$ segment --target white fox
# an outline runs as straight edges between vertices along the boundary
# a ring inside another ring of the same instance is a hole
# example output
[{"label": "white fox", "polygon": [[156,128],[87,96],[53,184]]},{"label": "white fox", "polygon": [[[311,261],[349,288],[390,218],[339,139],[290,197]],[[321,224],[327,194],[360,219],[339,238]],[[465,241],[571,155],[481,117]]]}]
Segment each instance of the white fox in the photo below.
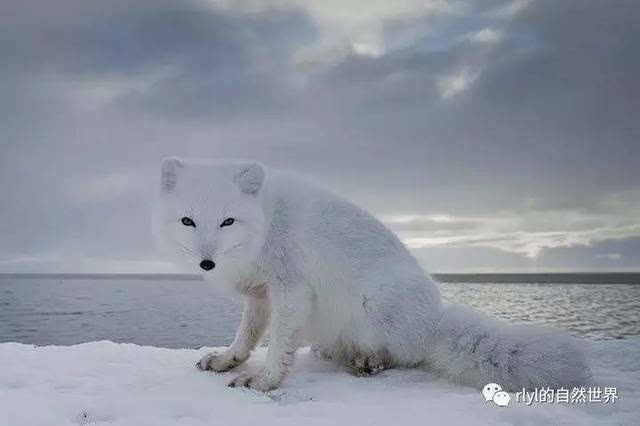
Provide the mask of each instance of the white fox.
[{"label": "white fox", "polygon": [[239,374],[229,386],[245,386],[261,391],[273,390],[281,384],[293,362],[296,350],[303,342],[311,344],[314,352],[342,364],[356,375],[372,375],[392,367],[418,367],[427,368],[454,381],[480,388],[488,382],[499,383],[507,390],[547,386],[552,388],[583,385],[590,380],[590,371],[582,353],[569,336],[535,327],[503,324],[462,307],[442,305],[438,288],[396,236],[374,217],[346,200],[291,174],[269,170],[257,163],[230,161],[209,161],[168,158],[162,162],[159,207],[155,209],[154,225],[161,244],[185,255],[188,262],[214,284],[234,289],[245,296],[245,309],[237,335],[227,351],[207,354],[196,364],[201,370],[227,371],[246,361],[270,324],[270,335],[266,364],[261,370]]}]

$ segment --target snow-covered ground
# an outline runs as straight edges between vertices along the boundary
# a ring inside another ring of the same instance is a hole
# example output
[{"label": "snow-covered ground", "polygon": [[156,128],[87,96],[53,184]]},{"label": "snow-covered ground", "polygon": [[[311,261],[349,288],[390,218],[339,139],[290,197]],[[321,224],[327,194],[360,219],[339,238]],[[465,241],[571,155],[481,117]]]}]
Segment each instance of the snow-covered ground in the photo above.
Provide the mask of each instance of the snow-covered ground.
[{"label": "snow-covered ground", "polygon": [[[516,403],[514,393],[509,406],[502,408],[484,400],[480,390],[452,384],[419,370],[388,370],[375,377],[361,378],[350,376],[328,362],[316,358],[306,349],[300,350],[293,373],[282,388],[265,395],[244,389],[227,388],[226,384],[236,372],[220,374],[198,371],[193,365],[206,350],[175,350],[102,341],[71,346],[37,347],[14,343],[0,344],[0,425],[17,426],[98,424],[111,425],[262,425],[366,425],[410,424],[423,425],[516,424],[520,425],[591,424],[640,425],[640,393],[636,388],[640,383],[640,338],[592,343],[590,355],[598,384],[617,388],[618,399],[615,404],[595,403],[582,405],[532,404]],[[260,348],[244,368],[256,367],[264,360],[266,349]]]}]

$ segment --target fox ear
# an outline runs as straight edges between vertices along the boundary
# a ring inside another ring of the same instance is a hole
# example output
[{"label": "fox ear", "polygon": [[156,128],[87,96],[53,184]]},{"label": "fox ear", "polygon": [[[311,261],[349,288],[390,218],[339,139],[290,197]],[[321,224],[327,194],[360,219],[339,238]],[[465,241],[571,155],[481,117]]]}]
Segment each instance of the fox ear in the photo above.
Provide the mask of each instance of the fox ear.
[{"label": "fox ear", "polygon": [[169,157],[163,159],[161,167],[161,178],[162,190],[165,192],[172,192],[177,184],[178,176],[181,170],[184,166],[183,162],[179,159],[175,157]]},{"label": "fox ear", "polygon": [[256,163],[254,163],[241,167],[240,169],[235,175],[233,179],[234,183],[239,187],[242,192],[249,194],[257,194],[261,188],[265,177],[265,173],[263,167]]}]

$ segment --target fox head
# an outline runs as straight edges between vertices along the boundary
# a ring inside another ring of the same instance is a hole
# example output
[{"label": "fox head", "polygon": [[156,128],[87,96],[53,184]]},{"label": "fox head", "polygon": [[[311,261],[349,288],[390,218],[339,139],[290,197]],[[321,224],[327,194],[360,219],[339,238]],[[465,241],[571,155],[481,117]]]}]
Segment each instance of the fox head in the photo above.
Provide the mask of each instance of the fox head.
[{"label": "fox head", "polygon": [[162,161],[160,187],[157,207],[154,211],[154,232],[161,248],[177,259],[182,259],[195,272],[203,273],[205,278],[216,283],[229,284],[241,278],[243,273],[248,271],[257,258],[266,239],[266,224],[261,202],[265,171],[259,164],[247,162],[220,162],[167,158]]}]

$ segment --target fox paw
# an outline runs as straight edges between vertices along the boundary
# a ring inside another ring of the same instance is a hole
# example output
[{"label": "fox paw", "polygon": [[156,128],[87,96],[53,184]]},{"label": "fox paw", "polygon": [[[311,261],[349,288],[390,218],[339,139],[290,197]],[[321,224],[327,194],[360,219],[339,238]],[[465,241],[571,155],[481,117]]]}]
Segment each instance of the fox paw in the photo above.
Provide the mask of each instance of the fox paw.
[{"label": "fox paw", "polygon": [[375,375],[388,368],[388,366],[383,357],[376,355],[371,356],[360,356],[351,360],[350,361],[347,366],[348,371],[353,375],[361,377]]},{"label": "fox paw", "polygon": [[212,352],[205,355],[196,363],[196,367],[201,370],[210,370],[218,372],[225,372],[241,364],[244,360],[227,351],[220,354],[216,352]]},{"label": "fox paw", "polygon": [[315,356],[320,359],[330,360],[333,359],[331,352],[327,349],[320,347],[321,346],[312,345],[311,348],[311,353]]},{"label": "fox paw", "polygon": [[240,374],[227,384],[230,387],[244,387],[256,390],[262,392],[266,392],[277,388],[279,384],[279,380],[276,380],[272,377],[264,369],[257,372],[245,372]]}]

